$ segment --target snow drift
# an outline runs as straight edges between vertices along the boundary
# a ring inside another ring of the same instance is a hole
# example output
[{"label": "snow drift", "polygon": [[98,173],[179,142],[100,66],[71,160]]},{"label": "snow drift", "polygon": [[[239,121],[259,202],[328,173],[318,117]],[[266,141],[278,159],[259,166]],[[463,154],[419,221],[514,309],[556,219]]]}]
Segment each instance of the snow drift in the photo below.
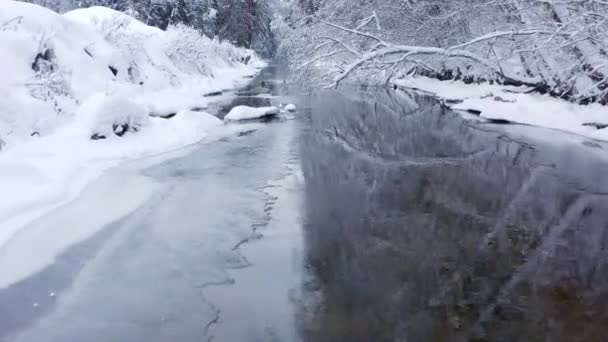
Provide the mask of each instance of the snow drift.
[{"label": "snow drift", "polygon": [[4,67],[0,85],[0,187],[3,191],[0,201],[0,247],[20,228],[54,208],[69,202],[92,180],[120,161],[156,154],[198,142],[224,123],[204,112],[190,112],[191,108],[205,108],[210,100],[204,94],[242,86],[264,65],[253,52],[207,38],[184,26],[171,27],[166,31],[148,26],[123,13],[101,7],[81,9],[61,15],[40,6],[9,0],[2,0],[0,6],[0,64]]}]

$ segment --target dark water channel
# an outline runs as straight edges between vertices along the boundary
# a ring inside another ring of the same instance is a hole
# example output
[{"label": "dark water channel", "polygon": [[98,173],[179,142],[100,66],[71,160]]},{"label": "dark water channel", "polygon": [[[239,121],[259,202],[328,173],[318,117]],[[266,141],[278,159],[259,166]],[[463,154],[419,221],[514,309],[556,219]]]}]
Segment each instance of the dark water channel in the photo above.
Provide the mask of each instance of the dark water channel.
[{"label": "dark water channel", "polygon": [[226,97],[224,101],[218,101],[205,108],[206,111],[222,119],[229,113],[231,109],[237,106],[262,107],[267,107],[277,105],[278,94],[285,94],[288,88],[283,77],[282,68],[274,66],[269,66],[261,71],[247,86],[235,92],[236,97]]},{"label": "dark water channel", "polygon": [[377,89],[353,89],[324,92],[304,98],[300,106],[306,109],[306,128],[301,143],[301,160],[306,183],[306,238],[309,268],[317,279],[323,296],[323,304],[309,310],[315,312],[304,334],[309,341],[608,341],[608,189],[605,144],[531,127],[489,124],[466,118],[449,110],[431,98],[401,91]]}]

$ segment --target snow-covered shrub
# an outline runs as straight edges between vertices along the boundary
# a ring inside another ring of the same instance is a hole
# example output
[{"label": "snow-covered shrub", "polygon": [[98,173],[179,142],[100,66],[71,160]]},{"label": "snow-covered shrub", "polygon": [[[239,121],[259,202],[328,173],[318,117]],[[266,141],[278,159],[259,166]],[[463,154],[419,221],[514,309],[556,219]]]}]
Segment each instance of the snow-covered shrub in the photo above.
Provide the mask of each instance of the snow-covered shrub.
[{"label": "snow-covered shrub", "polygon": [[31,67],[34,72],[34,80],[27,84],[31,95],[35,98],[47,102],[53,103],[53,107],[56,113],[60,113],[62,108],[59,108],[57,98],[63,96],[70,96],[70,86],[68,80],[68,76],[64,70],[60,70],[52,40],[45,34],[40,34],[37,52]]},{"label": "snow-covered shrub", "polygon": [[112,77],[107,67],[110,63],[104,58],[93,58],[84,52],[88,46],[106,52],[106,56],[112,54],[113,48],[100,37],[87,27],[68,20],[56,13],[42,7],[30,4],[6,0],[0,3],[0,31],[0,60],[5,67],[0,82],[0,133],[9,143],[14,138],[29,137],[34,131],[43,135],[52,131],[57,121],[61,121],[64,114],[72,114],[80,101],[93,92],[104,89]]},{"label": "snow-covered shrub", "polygon": [[210,56],[209,46],[210,46],[210,39],[201,35],[198,31],[182,24],[171,26],[167,31],[167,40],[165,43],[165,50],[167,55],[180,71],[187,73],[192,73],[206,75],[210,75],[210,71],[207,66]]},{"label": "snow-covered shrub", "polygon": [[184,86],[197,75],[205,77],[214,76],[211,70],[218,67],[232,67],[236,63],[243,62],[247,57],[252,59],[252,52],[205,36],[195,29],[181,24],[169,26],[166,31],[151,27],[123,13],[102,7],[93,7],[85,9],[80,9],[69,12],[64,15],[69,19],[93,26],[100,35],[120,52],[123,65],[115,65],[118,71],[118,79],[128,81],[154,89],[165,88],[168,84],[175,87]]},{"label": "snow-covered shrub", "polygon": [[122,136],[129,132],[137,132],[143,128],[148,122],[149,118],[145,109],[123,96],[114,96],[96,95],[88,98],[86,102],[82,105],[79,111],[80,116],[87,117],[87,125],[90,131],[90,137],[94,140],[110,138],[114,136]]},{"label": "snow-covered shrub", "polygon": [[210,39],[191,27],[180,24],[174,26],[170,26],[166,32],[165,52],[179,70],[185,73],[193,73],[211,76],[210,66],[217,66],[224,67],[233,65],[237,63],[243,63],[247,60],[253,57],[253,53],[235,46],[226,42],[221,42],[217,39]]}]

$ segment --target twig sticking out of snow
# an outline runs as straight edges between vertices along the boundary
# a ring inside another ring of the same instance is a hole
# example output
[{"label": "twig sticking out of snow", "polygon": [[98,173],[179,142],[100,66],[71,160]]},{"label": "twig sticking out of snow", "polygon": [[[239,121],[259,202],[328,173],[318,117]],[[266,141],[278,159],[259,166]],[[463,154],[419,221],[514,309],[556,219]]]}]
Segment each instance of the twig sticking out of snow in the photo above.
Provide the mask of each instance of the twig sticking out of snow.
[{"label": "twig sticking out of snow", "polygon": [[2,31],[6,30],[10,28],[15,28],[19,25],[20,25],[23,19],[23,16],[17,16],[0,25],[0,31]]}]

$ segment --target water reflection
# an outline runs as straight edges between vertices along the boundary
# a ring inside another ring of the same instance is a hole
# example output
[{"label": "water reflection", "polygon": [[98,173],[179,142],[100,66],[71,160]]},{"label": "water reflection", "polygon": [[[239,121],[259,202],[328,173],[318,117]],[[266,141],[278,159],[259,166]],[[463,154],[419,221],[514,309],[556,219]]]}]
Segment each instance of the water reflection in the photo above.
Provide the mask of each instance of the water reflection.
[{"label": "water reflection", "polygon": [[317,341],[599,341],[608,340],[608,231],[606,187],[602,178],[608,170],[605,162],[588,157],[584,145],[565,148],[541,143],[508,128],[467,121],[430,98],[391,90],[354,90],[318,94],[305,98],[309,124],[302,141],[302,162],[306,180],[307,240],[310,266],[322,285],[325,302],[306,332],[306,340]]}]

